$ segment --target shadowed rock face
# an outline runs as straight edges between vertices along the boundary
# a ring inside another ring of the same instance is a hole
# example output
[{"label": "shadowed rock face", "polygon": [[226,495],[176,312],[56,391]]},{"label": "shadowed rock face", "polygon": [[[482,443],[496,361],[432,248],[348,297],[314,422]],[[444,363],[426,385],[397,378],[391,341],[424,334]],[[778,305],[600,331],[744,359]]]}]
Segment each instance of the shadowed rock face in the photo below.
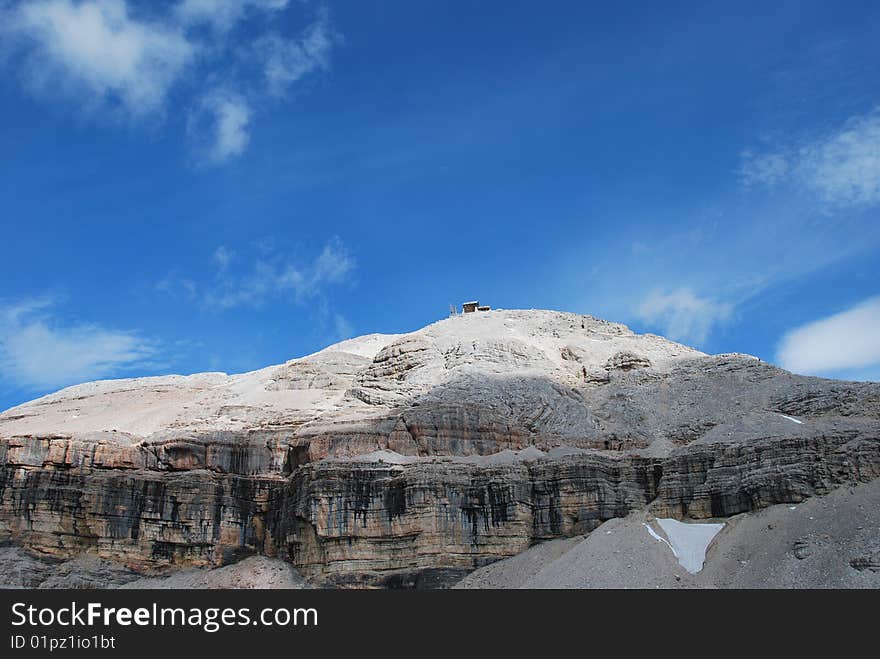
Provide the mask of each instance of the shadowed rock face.
[{"label": "shadowed rock face", "polygon": [[354,339],[297,361],[239,376],[219,374],[92,383],[66,390],[0,414],[0,539],[51,557],[68,558],[85,551],[120,561],[135,571],[170,565],[221,565],[252,553],[282,558],[315,581],[347,586],[428,587],[449,583],[475,568],[522,551],[538,540],[587,533],[605,521],[645,508],[662,517],[723,517],[826,493],[843,484],[870,481],[880,476],[880,385],[798,377],[745,355],[709,356],[652,335],[637,336],[623,326],[587,317],[543,311],[495,311],[442,321],[410,335]]}]

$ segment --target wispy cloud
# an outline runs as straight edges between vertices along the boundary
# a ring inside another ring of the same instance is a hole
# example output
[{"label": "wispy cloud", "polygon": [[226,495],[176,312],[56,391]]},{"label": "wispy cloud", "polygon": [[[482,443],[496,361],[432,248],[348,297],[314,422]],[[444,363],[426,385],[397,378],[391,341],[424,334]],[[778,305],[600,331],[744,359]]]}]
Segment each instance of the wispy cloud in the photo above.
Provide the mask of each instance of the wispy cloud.
[{"label": "wispy cloud", "polygon": [[562,276],[581,282],[587,277],[583,306],[591,312],[636,323],[683,341],[712,348],[719,328],[736,323],[771,290],[793,285],[821,271],[869,253],[880,245],[880,226],[872,214],[880,205],[880,110],[851,118],[821,137],[789,142],[785,147],[746,151],[738,175],[715,191],[710,199],[694,205],[683,202],[674,208],[647,206],[608,221],[617,227],[614,235],[592,245],[580,245],[568,258]]},{"label": "wispy cloud", "polygon": [[96,0],[81,2],[66,0],[36,0],[18,4],[0,16],[3,24],[0,33],[26,51],[25,75],[28,83],[43,92],[59,83],[70,93],[94,94],[106,101],[121,104],[131,115],[139,116],[161,109],[170,88],[194,60],[196,45],[189,40],[178,26],[137,19],[132,16],[124,0]]},{"label": "wispy cloud", "polygon": [[340,283],[355,267],[354,259],[338,238],[325,245],[321,252],[315,260],[305,279],[306,291],[314,290],[321,283]]},{"label": "wispy cloud", "polygon": [[238,94],[215,90],[202,97],[197,109],[189,116],[188,131],[194,142],[197,156],[201,162],[209,164],[218,164],[243,153],[250,139],[248,128],[251,118],[252,112],[246,100]]},{"label": "wispy cloud", "polygon": [[182,0],[174,9],[175,16],[182,23],[189,26],[200,25],[208,25],[215,30],[222,32],[229,30],[249,12],[254,11],[279,11],[284,9],[289,5],[289,0]]},{"label": "wispy cloud", "polygon": [[826,203],[837,206],[872,206],[880,203],[880,110],[865,115],[852,117],[836,130],[815,139],[775,149],[759,151],[749,150],[744,152],[741,173],[744,182],[749,185],[775,186],[781,184],[790,184],[813,194]]},{"label": "wispy cloud", "polygon": [[[166,116],[170,98],[190,108],[187,125],[203,163],[219,164],[243,153],[249,142],[255,107],[262,107],[267,99],[281,99],[289,87],[310,73],[328,70],[331,49],[339,39],[330,23],[327,11],[322,7],[312,10],[315,18],[294,38],[281,36],[276,26],[291,4],[286,0],[183,0],[170,4],[141,5],[122,0],[27,0],[0,5],[0,40],[7,51],[20,56],[12,59],[28,87],[43,97],[52,98],[60,90],[79,106],[138,119]],[[245,23],[251,26],[247,37],[252,47],[242,48],[238,32]],[[263,80],[255,84],[244,74],[254,67],[254,60]],[[250,62],[241,67],[243,57]]]},{"label": "wispy cloud", "polygon": [[167,274],[155,284],[154,288],[158,292],[174,297],[182,297],[191,300],[195,299],[198,291],[198,285],[193,279],[181,276],[177,271],[172,271]]},{"label": "wispy cloud", "polygon": [[268,89],[272,95],[283,96],[291,85],[312,72],[319,70],[326,71],[329,67],[329,57],[332,47],[340,38],[330,25],[326,12],[322,11],[316,21],[309,26],[295,39],[285,38],[277,34],[266,35],[255,42],[254,51],[262,66]]},{"label": "wispy cloud", "polygon": [[232,262],[235,257],[235,251],[221,244],[214,252],[212,256],[213,261],[221,270],[225,270]]},{"label": "wispy cloud", "polygon": [[354,328],[351,324],[345,317],[338,313],[334,313],[334,318],[335,340],[339,341],[351,338],[354,336]]},{"label": "wispy cloud", "polygon": [[645,298],[637,309],[637,315],[644,322],[661,327],[665,336],[672,339],[699,345],[704,343],[714,325],[729,318],[733,310],[733,304],[698,296],[689,288],[680,288],[666,293],[655,290]]},{"label": "wispy cloud", "polygon": [[356,267],[355,259],[339,239],[335,238],[325,245],[319,253],[309,260],[293,259],[281,253],[268,242],[261,243],[256,254],[249,259],[223,244],[214,250],[211,259],[215,267],[212,279],[198,283],[192,278],[181,276],[175,272],[164,277],[156,286],[156,290],[163,293],[196,301],[207,310],[220,311],[243,307],[258,308],[271,301],[285,301],[302,303],[324,293],[327,287],[344,283]]},{"label": "wispy cloud", "polygon": [[0,379],[14,386],[29,390],[47,389],[115,375],[130,369],[142,366],[157,353],[157,346],[134,332],[110,329],[94,324],[78,324],[62,323],[53,317],[53,300],[45,298],[0,302]]},{"label": "wispy cloud", "polygon": [[782,367],[798,373],[817,375],[834,375],[846,370],[856,370],[880,365],[880,297],[872,297],[847,310],[796,328],[784,336],[779,346],[777,360]]},{"label": "wispy cloud", "polygon": [[326,286],[342,283],[355,266],[354,259],[338,239],[328,243],[312,261],[304,264],[297,264],[276,254],[260,257],[253,262],[250,272],[239,274],[220,272],[216,282],[206,293],[203,300],[208,308],[220,310],[241,307],[258,307],[275,298],[287,298],[295,302],[302,302],[320,293]]}]

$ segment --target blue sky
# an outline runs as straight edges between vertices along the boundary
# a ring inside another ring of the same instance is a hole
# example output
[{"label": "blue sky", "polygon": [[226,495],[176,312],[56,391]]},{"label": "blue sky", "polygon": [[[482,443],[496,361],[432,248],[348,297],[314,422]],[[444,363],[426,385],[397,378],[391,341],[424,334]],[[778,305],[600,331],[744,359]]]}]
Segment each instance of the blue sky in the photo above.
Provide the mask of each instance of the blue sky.
[{"label": "blue sky", "polygon": [[0,2],[0,245],[0,409],[84,379],[209,371],[242,372],[311,352],[333,341],[362,333],[410,331],[447,315],[449,304],[475,298],[497,307],[562,309],[613,319],[715,352],[748,352],[801,373],[880,380],[880,12],[875,3],[777,2],[613,3],[308,2],[277,0],[33,0]]}]

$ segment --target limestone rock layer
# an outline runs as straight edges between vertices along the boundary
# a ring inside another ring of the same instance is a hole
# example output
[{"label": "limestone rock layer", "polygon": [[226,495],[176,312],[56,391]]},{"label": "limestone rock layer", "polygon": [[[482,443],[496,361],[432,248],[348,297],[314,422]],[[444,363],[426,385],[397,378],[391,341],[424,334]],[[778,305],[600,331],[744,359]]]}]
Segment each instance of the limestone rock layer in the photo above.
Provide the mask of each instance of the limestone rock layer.
[{"label": "limestone rock layer", "polygon": [[407,335],[368,335],[277,366],[233,377],[219,373],[97,382],[74,386],[0,414],[0,540],[48,557],[69,558],[84,552],[120,561],[132,569],[226,564],[253,553],[282,558],[317,583],[357,587],[429,587],[449,584],[473,569],[523,551],[536,541],[587,533],[606,521],[644,508],[661,517],[719,518],[827,493],[844,484],[874,481],[880,474],[880,385],[795,376],[747,355],[708,355],[652,335],[638,335],[621,325],[575,314],[498,310],[448,319]]}]

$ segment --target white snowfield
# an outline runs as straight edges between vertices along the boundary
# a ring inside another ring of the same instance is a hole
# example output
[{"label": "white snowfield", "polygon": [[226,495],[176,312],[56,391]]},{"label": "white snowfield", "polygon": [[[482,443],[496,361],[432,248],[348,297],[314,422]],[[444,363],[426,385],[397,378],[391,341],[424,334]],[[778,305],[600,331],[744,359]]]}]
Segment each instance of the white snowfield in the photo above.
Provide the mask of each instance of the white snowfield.
[{"label": "white snowfield", "polygon": [[666,537],[660,535],[647,523],[643,524],[653,538],[664,543],[669,547],[681,566],[693,575],[701,571],[705,562],[707,549],[714,538],[724,527],[724,523],[685,523],[669,518],[657,518],[656,520]]},{"label": "white snowfield", "polygon": [[[577,314],[537,310],[496,310],[450,317],[408,334],[371,334],[337,343],[313,354],[244,374],[206,373],[98,381],[73,386],[0,413],[0,435],[116,433],[120,442],[192,432],[291,427],[368,418],[432,390],[477,375],[490,378],[539,377],[570,387],[591,374],[605,375],[607,362],[616,355],[631,353],[649,361],[653,370],[667,370],[675,360],[704,355],[696,350],[651,334],[637,335],[625,326]],[[365,393],[352,395],[353,388]]]}]

